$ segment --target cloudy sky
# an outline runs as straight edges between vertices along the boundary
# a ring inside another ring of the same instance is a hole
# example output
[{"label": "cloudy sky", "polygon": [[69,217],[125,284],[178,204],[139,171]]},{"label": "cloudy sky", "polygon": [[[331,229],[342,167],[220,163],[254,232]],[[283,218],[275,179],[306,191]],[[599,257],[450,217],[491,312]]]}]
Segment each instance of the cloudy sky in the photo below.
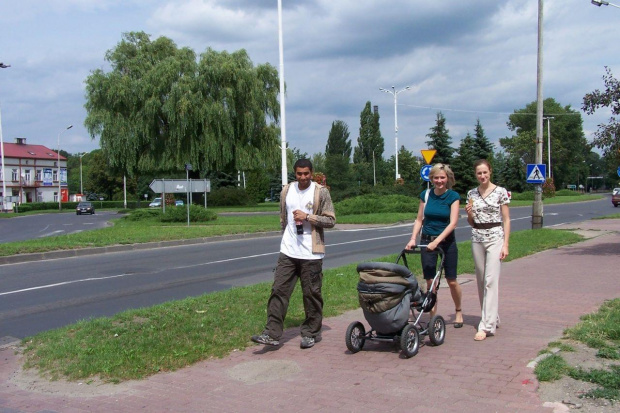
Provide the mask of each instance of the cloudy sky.
[{"label": "cloudy sky", "polygon": [[[287,83],[286,128],[288,144],[310,154],[323,151],[332,122],[341,119],[348,124],[354,146],[357,140],[360,114],[367,101],[379,106],[386,159],[394,154],[394,97],[379,88],[411,89],[398,94],[398,143],[417,154],[426,147],[426,135],[434,124],[437,111],[443,111],[455,148],[479,118],[489,138],[498,145],[498,139],[511,134],[506,125],[509,114],[536,100],[537,0],[457,0],[433,1],[411,0],[283,0],[284,75]],[[189,47],[200,53],[207,48],[231,51],[245,48],[255,64],[268,62],[279,68],[277,0],[24,0],[0,2],[0,61],[12,67],[0,70],[0,101],[3,138],[6,143],[23,136],[30,143],[56,148],[59,133],[70,123],[75,127],[62,133],[60,147],[72,154],[99,148],[98,138],[92,139],[84,127],[84,81],[93,69],[110,70],[103,59],[106,51],[115,47],[125,32],[144,31],[155,37],[168,36],[180,47]],[[579,110],[584,94],[603,87],[604,66],[609,66],[616,77],[620,77],[620,9],[610,6],[596,7],[587,0],[544,0],[544,98],[552,97],[562,104]],[[596,126],[611,116],[604,110],[592,116],[583,115],[585,136],[589,141]]]}]

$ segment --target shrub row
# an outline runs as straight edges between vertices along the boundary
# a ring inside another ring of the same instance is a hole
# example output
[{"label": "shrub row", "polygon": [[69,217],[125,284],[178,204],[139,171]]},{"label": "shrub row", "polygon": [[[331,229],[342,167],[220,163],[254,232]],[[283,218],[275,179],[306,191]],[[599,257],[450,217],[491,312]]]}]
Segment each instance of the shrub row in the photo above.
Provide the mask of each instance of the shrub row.
[{"label": "shrub row", "polygon": [[[150,220],[171,223],[172,222],[187,222],[187,210],[186,205],[182,207],[167,207],[165,213],[160,208],[140,209],[132,210],[130,214],[122,218],[131,221],[148,221]],[[201,206],[191,205],[189,209],[189,216],[190,222],[205,222],[215,220],[217,219],[217,214]]]},{"label": "shrub row", "polygon": [[406,212],[416,213],[419,205],[419,200],[410,196],[400,195],[382,195],[371,194],[347,199],[336,203],[335,207],[339,214],[346,215],[366,214],[371,213]]}]

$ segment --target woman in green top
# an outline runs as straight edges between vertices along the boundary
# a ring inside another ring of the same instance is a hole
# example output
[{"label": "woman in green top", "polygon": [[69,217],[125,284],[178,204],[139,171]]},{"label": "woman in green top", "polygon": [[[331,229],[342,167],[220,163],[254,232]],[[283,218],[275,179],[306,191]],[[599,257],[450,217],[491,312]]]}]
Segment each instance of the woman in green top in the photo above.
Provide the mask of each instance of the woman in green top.
[{"label": "woman in green top", "polygon": [[[445,254],[444,268],[445,272],[445,277],[449,286],[455,306],[455,316],[454,327],[459,328],[463,326],[463,320],[461,308],[461,300],[462,294],[460,286],[456,280],[457,274],[458,252],[454,231],[458,221],[460,195],[451,189],[455,181],[453,172],[447,164],[437,163],[432,168],[428,176],[433,184],[433,189],[423,191],[420,195],[420,204],[417,216],[413,226],[412,236],[405,249],[411,249],[416,246],[416,239],[421,230],[420,245],[427,245],[427,249],[422,251],[421,257],[424,277],[427,281],[427,291],[436,273],[437,261],[436,247],[441,247]],[[437,306],[431,311],[431,315],[435,314]],[[425,191],[429,191],[427,198]]]}]

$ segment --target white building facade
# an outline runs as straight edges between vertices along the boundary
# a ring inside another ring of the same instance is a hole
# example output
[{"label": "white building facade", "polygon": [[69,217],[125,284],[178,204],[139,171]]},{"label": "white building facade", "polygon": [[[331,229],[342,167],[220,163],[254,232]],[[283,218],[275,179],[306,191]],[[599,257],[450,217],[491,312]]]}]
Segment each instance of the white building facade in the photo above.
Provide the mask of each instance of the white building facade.
[{"label": "white building facade", "polygon": [[[14,143],[3,143],[4,169],[0,171],[0,200],[11,197],[12,203],[51,202],[58,202],[60,196],[63,202],[68,202],[67,169],[67,159],[56,152],[42,145],[30,145],[26,143],[26,138],[16,138]],[[11,203],[7,200],[7,209],[12,209]],[[1,191],[6,187],[6,195]],[[60,194],[59,191],[59,178],[60,180]],[[60,168],[58,163],[60,158]]]}]

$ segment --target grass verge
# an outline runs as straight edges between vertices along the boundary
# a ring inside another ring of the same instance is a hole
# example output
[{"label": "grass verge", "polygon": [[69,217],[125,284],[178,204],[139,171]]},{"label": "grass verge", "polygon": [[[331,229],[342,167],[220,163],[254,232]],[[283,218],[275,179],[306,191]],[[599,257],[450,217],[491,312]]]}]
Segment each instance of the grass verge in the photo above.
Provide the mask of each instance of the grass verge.
[{"label": "grass verge", "polygon": [[[23,241],[0,244],[0,257],[21,254],[47,252],[51,251],[143,243],[205,238],[217,236],[276,231],[280,230],[278,211],[279,203],[265,203],[250,207],[209,207],[209,210],[218,213],[217,220],[204,223],[193,223],[189,226],[182,224],[167,224],[156,221],[131,221],[120,218],[112,220],[112,226],[103,229]],[[403,212],[397,203],[381,213],[372,213],[348,215],[338,215],[337,224],[392,224],[398,222],[412,222],[415,217],[415,212]],[[583,201],[585,196],[564,196],[547,199],[543,203],[574,202]],[[531,206],[532,201],[512,201],[511,207]],[[597,199],[602,196],[587,196],[588,199]],[[8,216],[13,214],[0,214]],[[32,213],[44,213],[40,211]]]},{"label": "grass verge", "polygon": [[[262,330],[266,319],[266,303],[272,286],[269,282],[166,303],[148,308],[125,311],[112,317],[87,320],[58,329],[45,332],[24,340],[25,367],[38,369],[53,378],[65,378],[71,380],[87,380],[95,377],[111,382],[143,378],[161,371],[175,370],[212,357],[222,357],[236,349],[243,349],[250,345],[249,336]],[[323,293],[325,304],[324,315],[328,318],[358,307],[356,263],[338,268],[324,271]],[[582,237],[572,232],[546,229],[518,231],[511,235],[511,260],[547,249],[578,242]],[[304,315],[301,294],[298,285],[291,300],[284,328],[299,326],[303,321]],[[459,243],[459,274],[471,273],[474,267],[469,242]],[[410,268],[416,275],[421,273],[419,259],[409,259]],[[397,254],[376,260],[395,261]]]},{"label": "grass verge", "polygon": [[[590,347],[598,350],[597,357],[605,358],[611,360],[620,360],[620,298],[604,302],[598,311],[581,317],[581,322],[575,326],[565,330],[563,338],[581,342]],[[571,367],[560,355],[556,354],[542,360],[536,367],[534,371],[539,381],[556,381],[567,375],[576,380],[594,383],[598,387],[578,396],[584,398],[599,398],[606,399],[613,403],[620,402],[620,364],[611,364],[609,369],[584,369],[580,367]],[[555,346],[555,342],[548,346]]]}]

